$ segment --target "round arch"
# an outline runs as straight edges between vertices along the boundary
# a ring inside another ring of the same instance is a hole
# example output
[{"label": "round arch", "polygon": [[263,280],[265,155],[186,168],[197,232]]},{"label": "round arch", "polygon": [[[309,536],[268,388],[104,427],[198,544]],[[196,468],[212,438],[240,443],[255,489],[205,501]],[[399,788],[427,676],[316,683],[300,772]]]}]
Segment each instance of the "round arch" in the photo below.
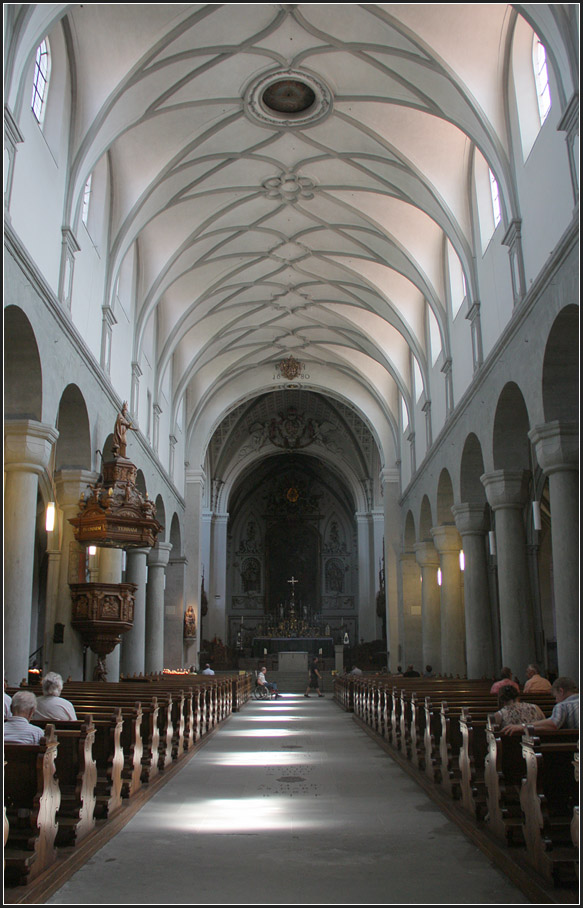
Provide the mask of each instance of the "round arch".
[{"label": "round arch", "polygon": [[552,326],[545,349],[542,374],[542,392],[544,416],[547,422],[554,420],[565,420],[570,421],[578,419],[579,386],[579,308],[574,305],[568,305],[559,313]]},{"label": "round arch", "polygon": [[528,436],[529,420],[526,404],[522,393],[518,385],[513,382],[508,382],[503,388],[499,397],[495,413],[492,443],[494,470],[509,470],[530,469],[530,448]]},{"label": "round arch", "polygon": [[38,346],[32,326],[24,312],[18,306],[10,305],[4,311],[4,376],[5,382],[4,413],[6,419],[29,419],[42,422],[42,371]]},{"label": "round arch", "polygon": [[474,433],[470,433],[465,441],[462,453],[460,471],[460,502],[486,503],[485,490],[480,478],[485,472],[483,456],[480,441]]},{"label": "round arch", "polygon": [[60,399],[57,417],[57,425],[59,432],[55,453],[55,470],[79,469],[90,470],[92,462],[91,449],[91,436],[88,411],[84,398],[79,388],[72,384],[66,387]]},{"label": "round arch", "polygon": [[439,477],[437,493],[437,523],[441,525],[446,524],[454,524],[451,508],[454,503],[453,486],[451,478],[448,470],[444,468],[441,472]]}]

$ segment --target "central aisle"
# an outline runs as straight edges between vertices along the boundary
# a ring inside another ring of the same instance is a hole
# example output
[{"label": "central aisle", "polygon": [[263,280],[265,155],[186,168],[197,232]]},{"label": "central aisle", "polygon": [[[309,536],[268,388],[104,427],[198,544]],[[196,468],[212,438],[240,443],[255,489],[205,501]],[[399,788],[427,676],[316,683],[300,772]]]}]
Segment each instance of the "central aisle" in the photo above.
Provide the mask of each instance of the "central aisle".
[{"label": "central aisle", "polygon": [[456,827],[421,790],[334,701],[291,695],[269,702],[250,702],[219,729],[172,780],[95,856],[45,904],[494,904],[529,904],[527,900]]}]

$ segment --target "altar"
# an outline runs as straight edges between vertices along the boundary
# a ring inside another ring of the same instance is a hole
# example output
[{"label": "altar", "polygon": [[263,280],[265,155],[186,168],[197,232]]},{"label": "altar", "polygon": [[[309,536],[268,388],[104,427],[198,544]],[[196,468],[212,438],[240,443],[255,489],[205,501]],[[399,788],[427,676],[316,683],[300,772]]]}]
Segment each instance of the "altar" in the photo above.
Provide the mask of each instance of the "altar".
[{"label": "altar", "polygon": [[263,638],[257,637],[252,639],[252,653],[254,658],[259,658],[264,655],[269,655],[290,652],[306,652],[311,656],[334,657],[334,641],[332,637],[283,638],[273,637]]}]

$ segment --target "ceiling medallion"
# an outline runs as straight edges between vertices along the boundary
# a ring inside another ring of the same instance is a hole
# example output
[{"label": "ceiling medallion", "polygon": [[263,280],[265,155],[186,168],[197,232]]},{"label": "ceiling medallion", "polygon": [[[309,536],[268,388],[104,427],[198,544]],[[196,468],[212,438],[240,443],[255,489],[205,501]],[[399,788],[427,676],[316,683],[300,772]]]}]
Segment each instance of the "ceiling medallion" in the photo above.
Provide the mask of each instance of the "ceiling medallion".
[{"label": "ceiling medallion", "polygon": [[332,96],[330,91],[321,80],[308,73],[285,70],[278,70],[267,75],[262,75],[247,88],[244,98],[245,111],[250,118],[264,125],[293,128],[310,126],[318,122],[328,115],[332,108]]}]

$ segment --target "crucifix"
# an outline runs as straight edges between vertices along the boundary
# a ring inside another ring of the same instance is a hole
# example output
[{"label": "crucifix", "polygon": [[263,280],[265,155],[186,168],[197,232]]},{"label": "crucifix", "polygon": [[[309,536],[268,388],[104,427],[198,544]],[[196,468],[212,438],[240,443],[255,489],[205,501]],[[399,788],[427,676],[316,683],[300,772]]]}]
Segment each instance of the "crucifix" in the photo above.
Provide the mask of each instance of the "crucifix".
[{"label": "crucifix", "polygon": [[290,583],[292,586],[292,600],[294,599],[295,593],[295,584],[299,582],[299,581],[295,579],[293,575],[291,579],[286,582]]}]

